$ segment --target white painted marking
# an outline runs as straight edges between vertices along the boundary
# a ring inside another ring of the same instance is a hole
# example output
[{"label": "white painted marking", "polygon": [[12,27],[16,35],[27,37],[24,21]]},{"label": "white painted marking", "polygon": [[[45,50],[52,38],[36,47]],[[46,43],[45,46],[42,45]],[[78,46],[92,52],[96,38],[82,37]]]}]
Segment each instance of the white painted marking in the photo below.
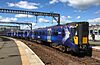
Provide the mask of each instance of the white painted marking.
[{"label": "white painted marking", "polygon": [[68,28],[63,29],[65,30],[65,37],[63,39],[63,44],[69,37],[70,31],[69,33]]},{"label": "white painted marking", "polygon": [[37,37],[40,38],[40,36]]},{"label": "white painted marking", "polygon": [[32,33],[32,37],[34,40],[34,35]]},{"label": "white painted marking", "polygon": [[61,34],[61,32],[58,32],[58,34]]},{"label": "white painted marking", "polygon": [[48,43],[49,42],[51,42],[51,36],[47,36]]},{"label": "white painted marking", "polygon": [[100,47],[95,47],[97,46],[91,48],[96,49],[100,50]]}]

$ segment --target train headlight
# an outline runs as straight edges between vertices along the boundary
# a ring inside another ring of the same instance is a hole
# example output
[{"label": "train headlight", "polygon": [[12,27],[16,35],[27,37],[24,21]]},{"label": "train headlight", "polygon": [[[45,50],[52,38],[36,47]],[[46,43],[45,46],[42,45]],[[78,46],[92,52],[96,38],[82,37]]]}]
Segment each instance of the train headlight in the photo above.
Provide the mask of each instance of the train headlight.
[{"label": "train headlight", "polygon": [[83,37],[82,40],[83,44],[87,44],[88,42],[88,37]]},{"label": "train headlight", "polygon": [[74,36],[74,42],[77,46],[78,44],[78,36]]}]

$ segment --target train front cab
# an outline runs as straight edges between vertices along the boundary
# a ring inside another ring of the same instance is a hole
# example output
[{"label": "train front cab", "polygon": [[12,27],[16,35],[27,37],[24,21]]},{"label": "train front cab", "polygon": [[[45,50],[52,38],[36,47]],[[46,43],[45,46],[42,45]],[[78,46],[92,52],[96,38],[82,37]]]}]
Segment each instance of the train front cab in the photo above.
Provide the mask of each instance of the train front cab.
[{"label": "train front cab", "polygon": [[89,34],[89,23],[87,22],[77,22],[79,23],[75,23],[75,28],[74,29],[75,31],[71,33],[74,33],[74,36],[71,37],[73,37],[73,41],[74,43],[78,48],[79,49],[75,51],[78,53],[82,53],[83,55],[83,53],[90,56],[92,55],[92,48],[89,44],[88,36]]}]

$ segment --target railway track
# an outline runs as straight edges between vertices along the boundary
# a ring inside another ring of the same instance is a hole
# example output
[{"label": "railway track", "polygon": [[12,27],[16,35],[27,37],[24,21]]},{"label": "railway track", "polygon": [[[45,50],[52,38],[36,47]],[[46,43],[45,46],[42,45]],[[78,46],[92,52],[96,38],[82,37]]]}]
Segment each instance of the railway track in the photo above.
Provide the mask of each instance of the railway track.
[{"label": "railway track", "polygon": [[100,60],[97,59],[97,57],[99,57],[94,55],[96,53],[94,52],[93,51],[93,56],[91,57],[89,57],[85,56],[87,57],[82,57],[72,56],[71,54],[63,53],[55,49],[42,44],[37,44],[36,42],[32,42],[24,40],[20,40],[23,42],[27,44],[40,58],[46,65],[100,65]]}]

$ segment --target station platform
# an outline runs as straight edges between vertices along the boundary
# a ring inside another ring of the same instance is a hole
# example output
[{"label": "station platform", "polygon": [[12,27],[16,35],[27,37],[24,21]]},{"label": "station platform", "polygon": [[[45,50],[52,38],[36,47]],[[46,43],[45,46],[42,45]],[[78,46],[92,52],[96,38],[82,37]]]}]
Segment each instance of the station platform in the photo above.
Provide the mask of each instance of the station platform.
[{"label": "station platform", "polygon": [[92,46],[92,49],[98,51],[100,51],[100,46]]},{"label": "station platform", "polygon": [[100,40],[95,40],[97,41],[89,41],[90,45],[95,46],[100,46]]},{"label": "station platform", "polygon": [[100,51],[100,41],[98,40],[96,41],[89,41],[90,45],[91,45],[93,50]]},{"label": "station platform", "polygon": [[3,39],[3,41],[0,37],[0,65],[45,65],[37,55],[26,45],[22,42],[18,40],[8,37],[4,37],[6,40]]}]

